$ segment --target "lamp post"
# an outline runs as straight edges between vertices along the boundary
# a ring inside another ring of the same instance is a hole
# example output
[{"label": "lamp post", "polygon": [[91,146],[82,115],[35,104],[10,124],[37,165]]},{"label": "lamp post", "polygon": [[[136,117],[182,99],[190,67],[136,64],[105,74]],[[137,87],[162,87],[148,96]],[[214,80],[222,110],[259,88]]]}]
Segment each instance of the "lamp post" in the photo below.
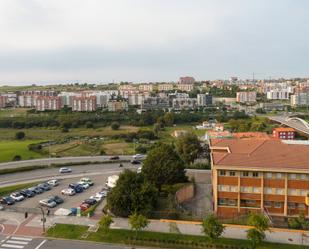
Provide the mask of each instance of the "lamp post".
[{"label": "lamp post", "polygon": [[44,210],[42,207],[39,207],[41,211],[42,215],[42,220],[41,218],[43,229],[43,233],[45,233],[45,224],[46,220]]}]

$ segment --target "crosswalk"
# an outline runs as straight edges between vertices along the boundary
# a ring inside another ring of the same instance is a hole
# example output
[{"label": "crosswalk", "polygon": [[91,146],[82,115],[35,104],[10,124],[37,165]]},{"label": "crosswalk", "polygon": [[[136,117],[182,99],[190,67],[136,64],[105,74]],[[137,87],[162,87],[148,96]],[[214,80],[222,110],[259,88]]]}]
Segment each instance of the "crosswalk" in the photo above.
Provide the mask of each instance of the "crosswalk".
[{"label": "crosswalk", "polygon": [[32,238],[23,237],[13,236],[9,236],[1,241],[0,242],[0,249],[22,249],[29,244],[32,240]]}]

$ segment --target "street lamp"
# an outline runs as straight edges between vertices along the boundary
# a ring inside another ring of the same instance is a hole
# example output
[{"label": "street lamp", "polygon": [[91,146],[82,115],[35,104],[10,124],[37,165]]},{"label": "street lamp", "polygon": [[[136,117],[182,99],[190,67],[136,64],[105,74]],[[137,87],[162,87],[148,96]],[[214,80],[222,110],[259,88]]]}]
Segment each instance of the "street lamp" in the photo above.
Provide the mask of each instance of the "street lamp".
[{"label": "street lamp", "polygon": [[43,232],[45,235],[45,225],[46,219],[44,211],[45,210],[41,207],[39,207],[41,211],[42,215],[42,219],[41,219],[43,228]]}]

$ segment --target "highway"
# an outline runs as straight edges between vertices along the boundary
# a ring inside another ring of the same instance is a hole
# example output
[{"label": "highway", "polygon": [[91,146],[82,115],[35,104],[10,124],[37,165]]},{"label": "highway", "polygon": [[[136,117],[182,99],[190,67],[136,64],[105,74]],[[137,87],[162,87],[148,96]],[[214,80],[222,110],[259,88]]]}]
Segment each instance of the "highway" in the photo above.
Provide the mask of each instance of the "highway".
[{"label": "highway", "polygon": [[[30,160],[18,161],[10,162],[0,163],[0,169],[13,168],[29,166],[36,166],[54,164],[72,163],[83,162],[98,162],[100,161],[105,162],[109,161],[110,156],[86,156],[82,157],[72,157],[52,158],[47,158]],[[120,156],[120,160],[132,160],[132,156],[131,155],[129,156]]]}]

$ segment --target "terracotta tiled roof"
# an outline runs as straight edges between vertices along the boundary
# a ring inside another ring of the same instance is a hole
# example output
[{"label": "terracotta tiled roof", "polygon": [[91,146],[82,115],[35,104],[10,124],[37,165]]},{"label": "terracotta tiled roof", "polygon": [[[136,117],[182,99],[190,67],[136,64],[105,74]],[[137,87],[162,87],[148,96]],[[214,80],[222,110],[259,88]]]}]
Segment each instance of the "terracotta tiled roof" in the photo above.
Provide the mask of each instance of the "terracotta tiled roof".
[{"label": "terracotta tiled roof", "polygon": [[267,133],[261,132],[239,132],[237,133],[232,133],[233,137],[238,138],[257,138],[266,139],[270,139],[273,137],[270,137]]},{"label": "terracotta tiled roof", "polygon": [[279,140],[253,139],[215,139],[210,142],[211,146],[217,147],[229,147],[230,153],[225,150],[220,151],[216,150],[212,154],[214,165],[219,165],[250,168],[261,168],[265,169],[267,168],[290,169],[309,170],[309,146],[303,145],[286,144]]},{"label": "terracotta tiled roof", "polygon": [[279,132],[295,132],[295,129],[287,127],[280,127],[272,129],[276,131]]}]

